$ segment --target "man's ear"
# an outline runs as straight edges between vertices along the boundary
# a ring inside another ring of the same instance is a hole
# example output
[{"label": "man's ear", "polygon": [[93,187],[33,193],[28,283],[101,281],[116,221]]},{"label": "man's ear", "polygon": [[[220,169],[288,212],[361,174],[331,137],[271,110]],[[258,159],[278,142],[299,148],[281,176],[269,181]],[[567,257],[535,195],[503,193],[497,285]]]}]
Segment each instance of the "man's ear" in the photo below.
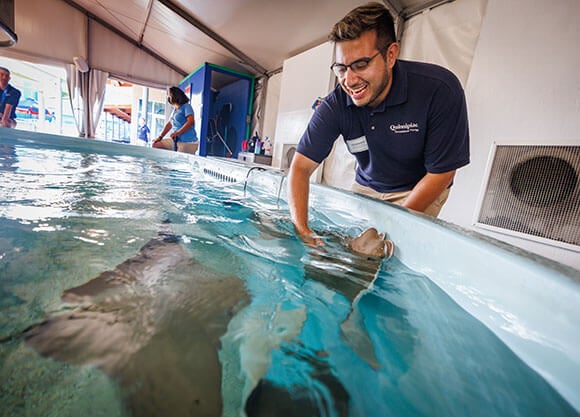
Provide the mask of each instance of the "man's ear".
[{"label": "man's ear", "polygon": [[392,69],[394,66],[399,54],[399,43],[395,42],[391,44],[387,50],[387,64],[389,69]]}]

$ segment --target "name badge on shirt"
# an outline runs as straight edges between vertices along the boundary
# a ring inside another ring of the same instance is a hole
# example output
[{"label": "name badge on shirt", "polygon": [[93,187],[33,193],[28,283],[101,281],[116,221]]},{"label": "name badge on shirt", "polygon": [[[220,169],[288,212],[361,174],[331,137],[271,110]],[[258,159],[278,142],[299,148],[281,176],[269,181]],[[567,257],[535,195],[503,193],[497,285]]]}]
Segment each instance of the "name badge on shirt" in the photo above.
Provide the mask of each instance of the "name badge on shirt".
[{"label": "name badge on shirt", "polygon": [[363,152],[368,150],[368,145],[365,136],[361,136],[361,137],[345,141],[348,149],[351,153],[358,153]]}]

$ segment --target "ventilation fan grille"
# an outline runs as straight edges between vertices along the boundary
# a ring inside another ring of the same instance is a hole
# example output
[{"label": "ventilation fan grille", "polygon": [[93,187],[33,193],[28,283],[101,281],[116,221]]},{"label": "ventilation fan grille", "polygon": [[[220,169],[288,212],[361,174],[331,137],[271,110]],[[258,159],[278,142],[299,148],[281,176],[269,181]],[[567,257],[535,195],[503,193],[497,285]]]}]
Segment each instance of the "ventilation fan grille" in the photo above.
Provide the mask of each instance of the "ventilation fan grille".
[{"label": "ventilation fan grille", "polygon": [[476,223],[517,233],[572,245],[580,246],[580,146],[505,145],[496,145],[486,187]]}]

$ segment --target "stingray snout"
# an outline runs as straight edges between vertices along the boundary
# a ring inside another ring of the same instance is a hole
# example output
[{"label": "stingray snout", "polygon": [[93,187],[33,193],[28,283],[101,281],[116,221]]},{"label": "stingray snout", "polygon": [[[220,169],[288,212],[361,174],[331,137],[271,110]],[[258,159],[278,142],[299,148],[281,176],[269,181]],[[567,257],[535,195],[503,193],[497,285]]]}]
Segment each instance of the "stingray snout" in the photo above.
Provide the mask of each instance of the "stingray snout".
[{"label": "stingray snout", "polygon": [[385,233],[380,233],[374,228],[368,228],[359,235],[351,240],[349,243],[349,248],[353,251],[359,254],[376,257],[385,258],[390,258],[393,254],[394,250],[394,246],[393,242],[385,238]]}]

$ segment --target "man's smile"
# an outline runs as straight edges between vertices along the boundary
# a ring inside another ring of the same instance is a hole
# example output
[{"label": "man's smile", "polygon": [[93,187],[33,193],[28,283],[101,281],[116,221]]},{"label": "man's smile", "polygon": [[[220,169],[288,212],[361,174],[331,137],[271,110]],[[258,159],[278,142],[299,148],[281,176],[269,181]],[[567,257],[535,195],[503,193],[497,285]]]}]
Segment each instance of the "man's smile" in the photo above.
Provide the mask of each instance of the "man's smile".
[{"label": "man's smile", "polygon": [[366,93],[368,85],[369,84],[365,83],[355,88],[351,88],[347,87],[347,91],[350,96],[355,100],[359,100],[363,98]]}]

